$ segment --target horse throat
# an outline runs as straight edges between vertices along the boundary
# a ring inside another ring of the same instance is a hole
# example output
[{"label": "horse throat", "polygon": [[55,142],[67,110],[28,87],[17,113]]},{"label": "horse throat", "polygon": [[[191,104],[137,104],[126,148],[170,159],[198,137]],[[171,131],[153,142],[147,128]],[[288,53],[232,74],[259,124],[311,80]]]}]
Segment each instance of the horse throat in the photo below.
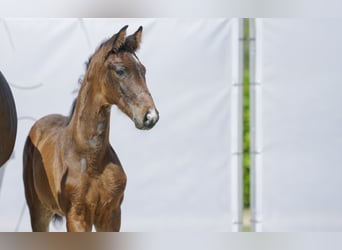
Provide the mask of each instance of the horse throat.
[{"label": "horse throat", "polygon": [[109,135],[110,115],[111,105],[104,103],[103,99],[96,95],[96,92],[88,86],[82,86],[77,100],[74,113],[69,125],[72,131],[73,139],[76,143],[75,143],[81,152],[84,151],[89,157],[93,158],[92,161],[104,154],[108,147],[109,143]]},{"label": "horse throat", "polygon": [[106,122],[102,122],[100,121],[99,123],[95,124],[96,128],[96,132],[92,135],[90,135],[88,142],[89,147],[95,150],[97,150],[101,148],[103,143],[105,142],[106,137],[108,137],[107,133],[106,132],[107,123]]}]

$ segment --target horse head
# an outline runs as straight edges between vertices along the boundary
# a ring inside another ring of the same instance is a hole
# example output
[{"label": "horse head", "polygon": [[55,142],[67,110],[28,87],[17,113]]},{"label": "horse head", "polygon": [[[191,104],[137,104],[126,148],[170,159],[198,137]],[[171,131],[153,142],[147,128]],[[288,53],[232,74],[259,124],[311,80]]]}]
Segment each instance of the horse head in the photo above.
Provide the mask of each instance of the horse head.
[{"label": "horse head", "polygon": [[151,129],[157,122],[159,118],[159,114],[146,84],[145,76],[146,72],[145,66],[141,63],[135,53],[140,46],[143,28],[141,27],[134,33],[126,37],[126,31],[128,26],[124,26],[119,32],[113,35],[110,39],[103,43],[90,60],[87,72],[86,77],[95,81],[98,85],[100,95],[105,103],[117,105],[119,109],[128,115],[138,129]]}]

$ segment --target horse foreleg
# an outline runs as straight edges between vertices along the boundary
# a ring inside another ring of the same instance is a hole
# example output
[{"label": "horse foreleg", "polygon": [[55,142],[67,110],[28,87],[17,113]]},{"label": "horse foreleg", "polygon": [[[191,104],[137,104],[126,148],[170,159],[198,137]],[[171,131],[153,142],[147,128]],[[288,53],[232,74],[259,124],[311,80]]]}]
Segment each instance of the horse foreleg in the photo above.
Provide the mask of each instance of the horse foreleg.
[{"label": "horse foreleg", "polygon": [[118,208],[113,210],[113,211],[102,214],[103,215],[99,218],[97,220],[95,223],[95,227],[97,232],[118,232],[120,231],[121,223],[121,211],[120,207]]},{"label": "horse foreleg", "polygon": [[69,232],[91,232],[92,226],[89,216],[85,215],[87,214],[83,212],[81,213],[77,212],[75,208],[71,208],[69,212],[68,212],[66,216],[67,230]]}]

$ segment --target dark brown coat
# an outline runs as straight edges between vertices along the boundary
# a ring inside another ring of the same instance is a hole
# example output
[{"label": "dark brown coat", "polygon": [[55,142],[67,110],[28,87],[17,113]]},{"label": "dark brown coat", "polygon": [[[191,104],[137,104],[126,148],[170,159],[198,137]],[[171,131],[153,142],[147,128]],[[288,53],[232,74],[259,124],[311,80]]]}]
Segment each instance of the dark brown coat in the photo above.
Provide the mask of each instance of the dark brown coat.
[{"label": "dark brown coat", "polygon": [[12,153],[15,143],[17,131],[17,117],[16,108],[13,96],[9,86],[5,78],[0,71],[0,167],[8,160]]},{"label": "dark brown coat", "polygon": [[151,129],[159,118],[152,99],[145,82],[145,69],[134,53],[140,43],[142,28],[132,35],[126,38],[126,26],[110,39],[101,45],[91,58],[71,117],[56,115],[45,116],[34,124],[30,132],[25,145],[23,161],[24,165],[24,179],[26,199],[30,211],[32,231],[48,231],[49,222],[54,214],[66,217],[68,231],[91,231],[93,224],[97,231],[120,231],[121,213],[120,206],[123,199],[126,182],[126,176],[119,160],[109,142],[110,117],[111,105],[115,104],[134,121],[137,128],[142,129]]}]

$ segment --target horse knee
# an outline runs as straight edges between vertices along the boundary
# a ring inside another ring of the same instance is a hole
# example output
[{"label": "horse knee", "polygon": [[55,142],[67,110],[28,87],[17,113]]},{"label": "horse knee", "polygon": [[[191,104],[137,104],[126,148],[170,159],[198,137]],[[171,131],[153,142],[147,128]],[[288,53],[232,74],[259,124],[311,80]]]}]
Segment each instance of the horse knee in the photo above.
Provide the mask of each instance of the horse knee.
[{"label": "horse knee", "polygon": [[85,214],[87,213],[80,213],[75,210],[75,208],[71,208],[71,209],[68,214],[67,212],[66,218],[67,230],[69,232],[90,232],[92,228],[92,227],[91,223],[89,219],[90,217]]}]

